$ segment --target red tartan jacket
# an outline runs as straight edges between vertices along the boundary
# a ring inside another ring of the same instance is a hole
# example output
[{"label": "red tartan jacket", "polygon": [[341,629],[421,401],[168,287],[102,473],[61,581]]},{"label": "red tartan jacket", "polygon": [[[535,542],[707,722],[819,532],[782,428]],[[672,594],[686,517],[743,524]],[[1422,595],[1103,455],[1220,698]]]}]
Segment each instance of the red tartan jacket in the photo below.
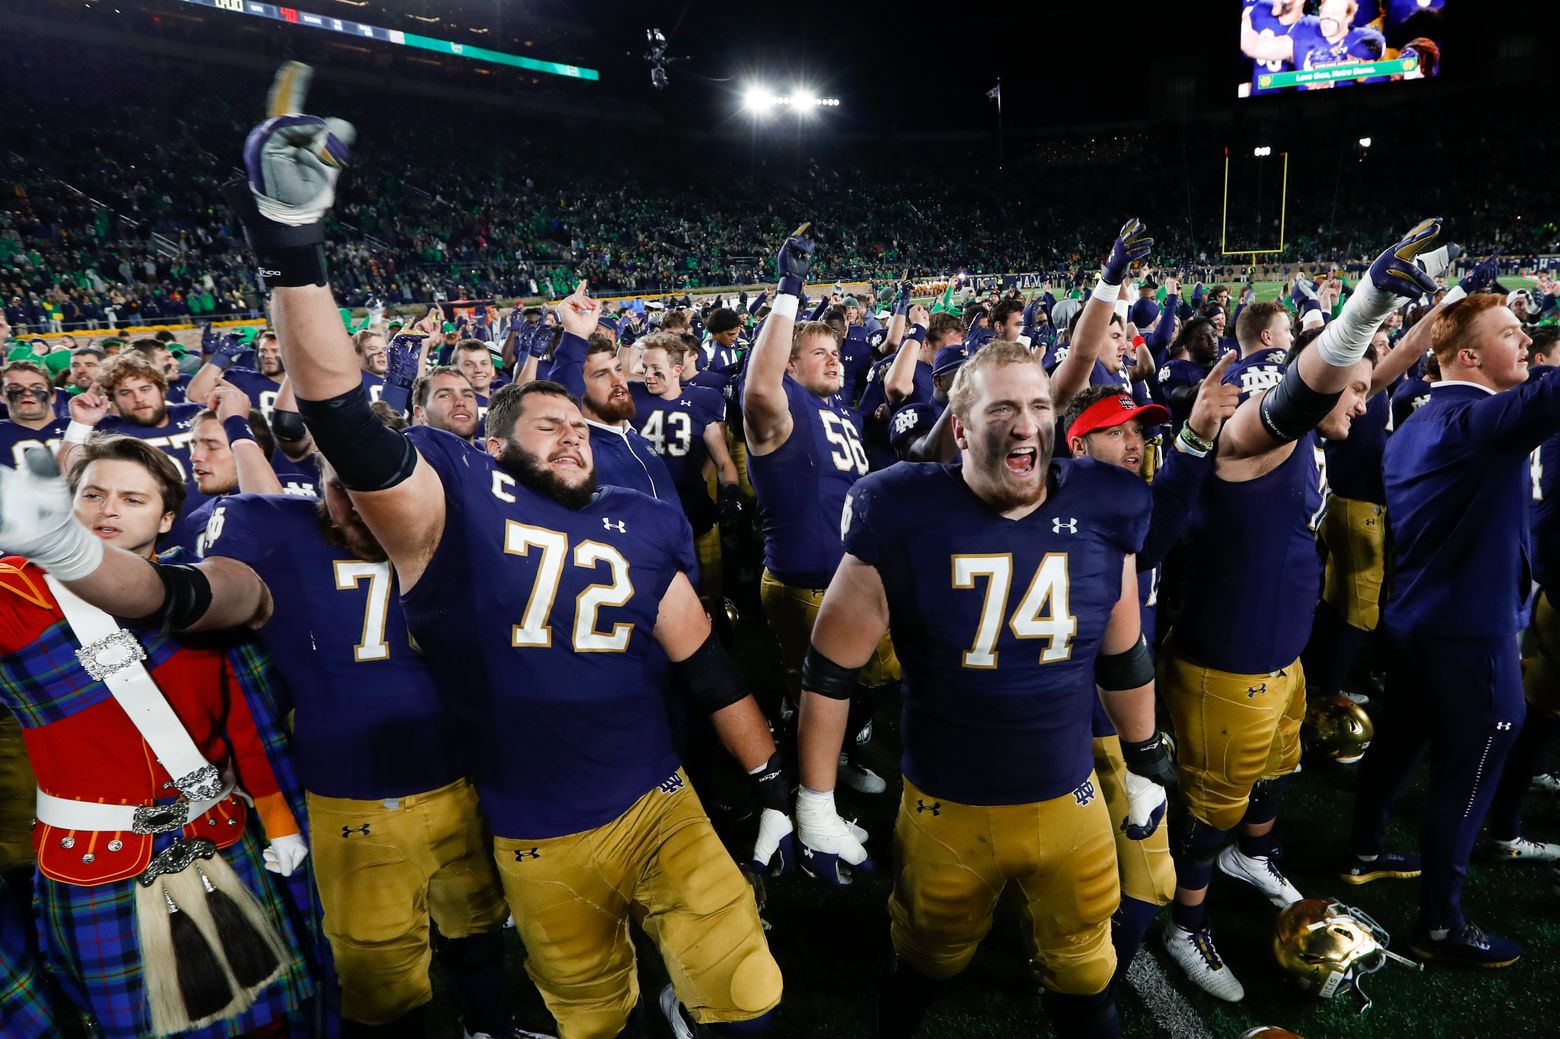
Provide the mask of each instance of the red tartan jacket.
[{"label": "red tartan jacket", "polygon": [[[77,642],[37,567],[15,556],[0,561],[0,699],[21,721],[25,745],[40,789],[58,797],[125,805],[165,804],[175,795],[169,775],[104,684],[93,679],[74,657]],[[286,808],[246,702],[221,648],[187,644],[175,636],[143,633],[140,640],[149,652],[145,666],[204,757],[220,769],[231,766],[239,787],[254,797],[270,836],[299,832]],[[40,871],[54,880],[88,887],[133,877],[145,868],[152,856],[153,835],[122,832],[73,831],[36,822],[33,833]],[[184,828],[184,835],[209,838],[222,848],[238,841],[248,816],[245,801],[232,795]]]}]

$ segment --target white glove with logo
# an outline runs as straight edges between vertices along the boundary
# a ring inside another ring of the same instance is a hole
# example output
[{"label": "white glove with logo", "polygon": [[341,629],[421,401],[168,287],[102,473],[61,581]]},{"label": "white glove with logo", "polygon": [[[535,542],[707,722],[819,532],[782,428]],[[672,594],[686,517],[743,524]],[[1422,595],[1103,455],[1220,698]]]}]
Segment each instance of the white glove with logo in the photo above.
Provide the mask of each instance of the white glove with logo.
[{"label": "white glove with logo", "polygon": [[1128,771],[1125,778],[1125,787],[1128,798],[1128,813],[1122,824],[1122,830],[1130,840],[1144,840],[1156,831],[1166,811],[1166,795],[1164,786]]},{"label": "white glove with logo", "polygon": [[335,183],[347,161],[356,130],[344,120],[300,114],[313,69],[299,62],[288,62],[279,69],[268,97],[268,119],[251,130],[244,147],[244,160],[257,208],[263,217],[283,225],[298,226],[318,223],[333,205]]},{"label": "white glove with logo", "polygon": [[797,792],[795,819],[796,837],[801,846],[799,862],[804,872],[832,886],[845,886],[852,883],[851,867],[870,872],[874,867],[864,845],[867,834],[863,829],[841,818],[835,808],[833,791],[821,792],[802,787]]}]

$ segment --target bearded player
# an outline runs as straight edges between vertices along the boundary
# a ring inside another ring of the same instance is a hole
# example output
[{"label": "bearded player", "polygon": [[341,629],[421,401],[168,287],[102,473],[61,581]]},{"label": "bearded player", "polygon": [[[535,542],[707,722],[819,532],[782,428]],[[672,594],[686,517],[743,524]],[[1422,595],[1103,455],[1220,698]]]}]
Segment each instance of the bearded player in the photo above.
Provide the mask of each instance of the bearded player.
[{"label": "bearded player", "polygon": [[1125,752],[1133,810],[1126,822],[1147,837],[1165,795],[1152,780],[1174,776],[1154,719],[1152,662],[1140,632],[1135,556],[1150,522],[1149,490],[1133,473],[1089,460],[1051,462],[1055,422],[1048,381],[1039,360],[1022,344],[998,340],[983,347],[960,370],[949,397],[963,464],[899,465],[861,481],[846,500],[843,559],[825,596],[804,667],[799,754],[802,771],[796,816],[804,860],[827,877],[866,855],[833,807],[834,763],[843,738],[857,669],[871,657],[891,618],[903,649],[907,683],[902,716],[904,788],[895,835],[895,884],[889,907],[895,961],[877,992],[876,1035],[910,1036],[944,981],[962,973],[989,929],[998,900],[1010,885],[1021,896],[1050,1019],[1063,1037],[1114,1037],[1119,1031],[1110,983],[1116,963],[1109,923],[1120,897],[1111,819],[1093,767],[1090,730],[1097,682]]},{"label": "bearded player", "polygon": [[[781,977],[766,944],[751,890],[715,835],[674,753],[661,679],[668,669],[706,710],[726,746],[757,782],[765,810],[755,857],[767,861],[788,831],[785,776],[764,719],[716,640],[688,578],[693,549],[689,525],[675,508],[624,488],[595,486],[590,430],[576,402],[560,385],[543,382],[504,387],[491,401],[483,452],[443,431],[420,426],[396,435],[375,418],[324,274],[322,219],[329,210],[352,130],[340,121],[297,115],[310,70],[293,62],[280,71],[271,94],[271,118],[252,131],[245,150],[250,182],[231,193],[258,258],[304,421],[399,576],[408,631],[427,656],[465,746],[508,900],[529,955],[527,968],[567,1038],[611,1039],[632,1027],[639,995],[628,923],[636,917],[659,947],[673,981],[661,1001],[675,1027],[705,1029],[709,1035],[759,1034],[780,997]],[[593,315],[597,305],[571,308],[570,321]]]}]

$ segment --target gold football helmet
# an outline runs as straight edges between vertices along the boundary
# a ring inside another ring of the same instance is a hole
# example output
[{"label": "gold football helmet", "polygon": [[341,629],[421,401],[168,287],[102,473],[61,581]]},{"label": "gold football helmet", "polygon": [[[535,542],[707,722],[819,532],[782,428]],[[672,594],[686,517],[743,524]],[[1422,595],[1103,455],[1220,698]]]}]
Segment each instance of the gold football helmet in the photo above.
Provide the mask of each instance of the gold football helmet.
[{"label": "gold football helmet", "polygon": [[1390,959],[1422,970],[1422,966],[1388,951],[1390,935],[1366,913],[1329,898],[1308,898],[1291,904],[1280,913],[1273,941],[1274,953],[1281,969],[1305,990],[1326,999],[1352,989],[1363,999],[1362,1012],[1372,1004],[1359,985],[1363,976],[1378,970]]},{"label": "gold football helmet", "polygon": [[1311,697],[1307,704],[1306,725],[1312,744],[1340,763],[1351,764],[1359,761],[1373,738],[1374,730],[1372,721],[1360,705],[1340,693]]}]

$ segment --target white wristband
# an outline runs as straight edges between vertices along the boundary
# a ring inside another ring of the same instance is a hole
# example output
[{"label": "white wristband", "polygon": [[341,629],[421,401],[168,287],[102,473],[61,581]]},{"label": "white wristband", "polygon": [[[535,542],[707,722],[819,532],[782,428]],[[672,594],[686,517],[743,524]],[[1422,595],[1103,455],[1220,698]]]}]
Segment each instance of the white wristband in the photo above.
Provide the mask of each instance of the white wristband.
[{"label": "white wristband", "polygon": [[1442,301],[1443,305],[1448,305],[1464,298],[1469,295],[1460,284],[1447,291]]},{"label": "white wristband", "polygon": [[825,823],[838,818],[833,791],[818,791],[799,785],[796,797],[796,818],[799,823],[816,821]]},{"label": "white wristband", "polygon": [[771,306],[771,315],[777,315],[794,320],[798,312],[799,300],[797,296],[788,294],[777,294]]},{"label": "white wristband", "polygon": [[1091,294],[1092,298],[1110,304],[1114,305],[1119,298],[1120,286],[1109,284],[1101,274]]},{"label": "white wristband", "polygon": [[87,443],[95,431],[95,427],[72,419],[68,425],[62,437],[63,441],[73,444],[82,445]]}]

